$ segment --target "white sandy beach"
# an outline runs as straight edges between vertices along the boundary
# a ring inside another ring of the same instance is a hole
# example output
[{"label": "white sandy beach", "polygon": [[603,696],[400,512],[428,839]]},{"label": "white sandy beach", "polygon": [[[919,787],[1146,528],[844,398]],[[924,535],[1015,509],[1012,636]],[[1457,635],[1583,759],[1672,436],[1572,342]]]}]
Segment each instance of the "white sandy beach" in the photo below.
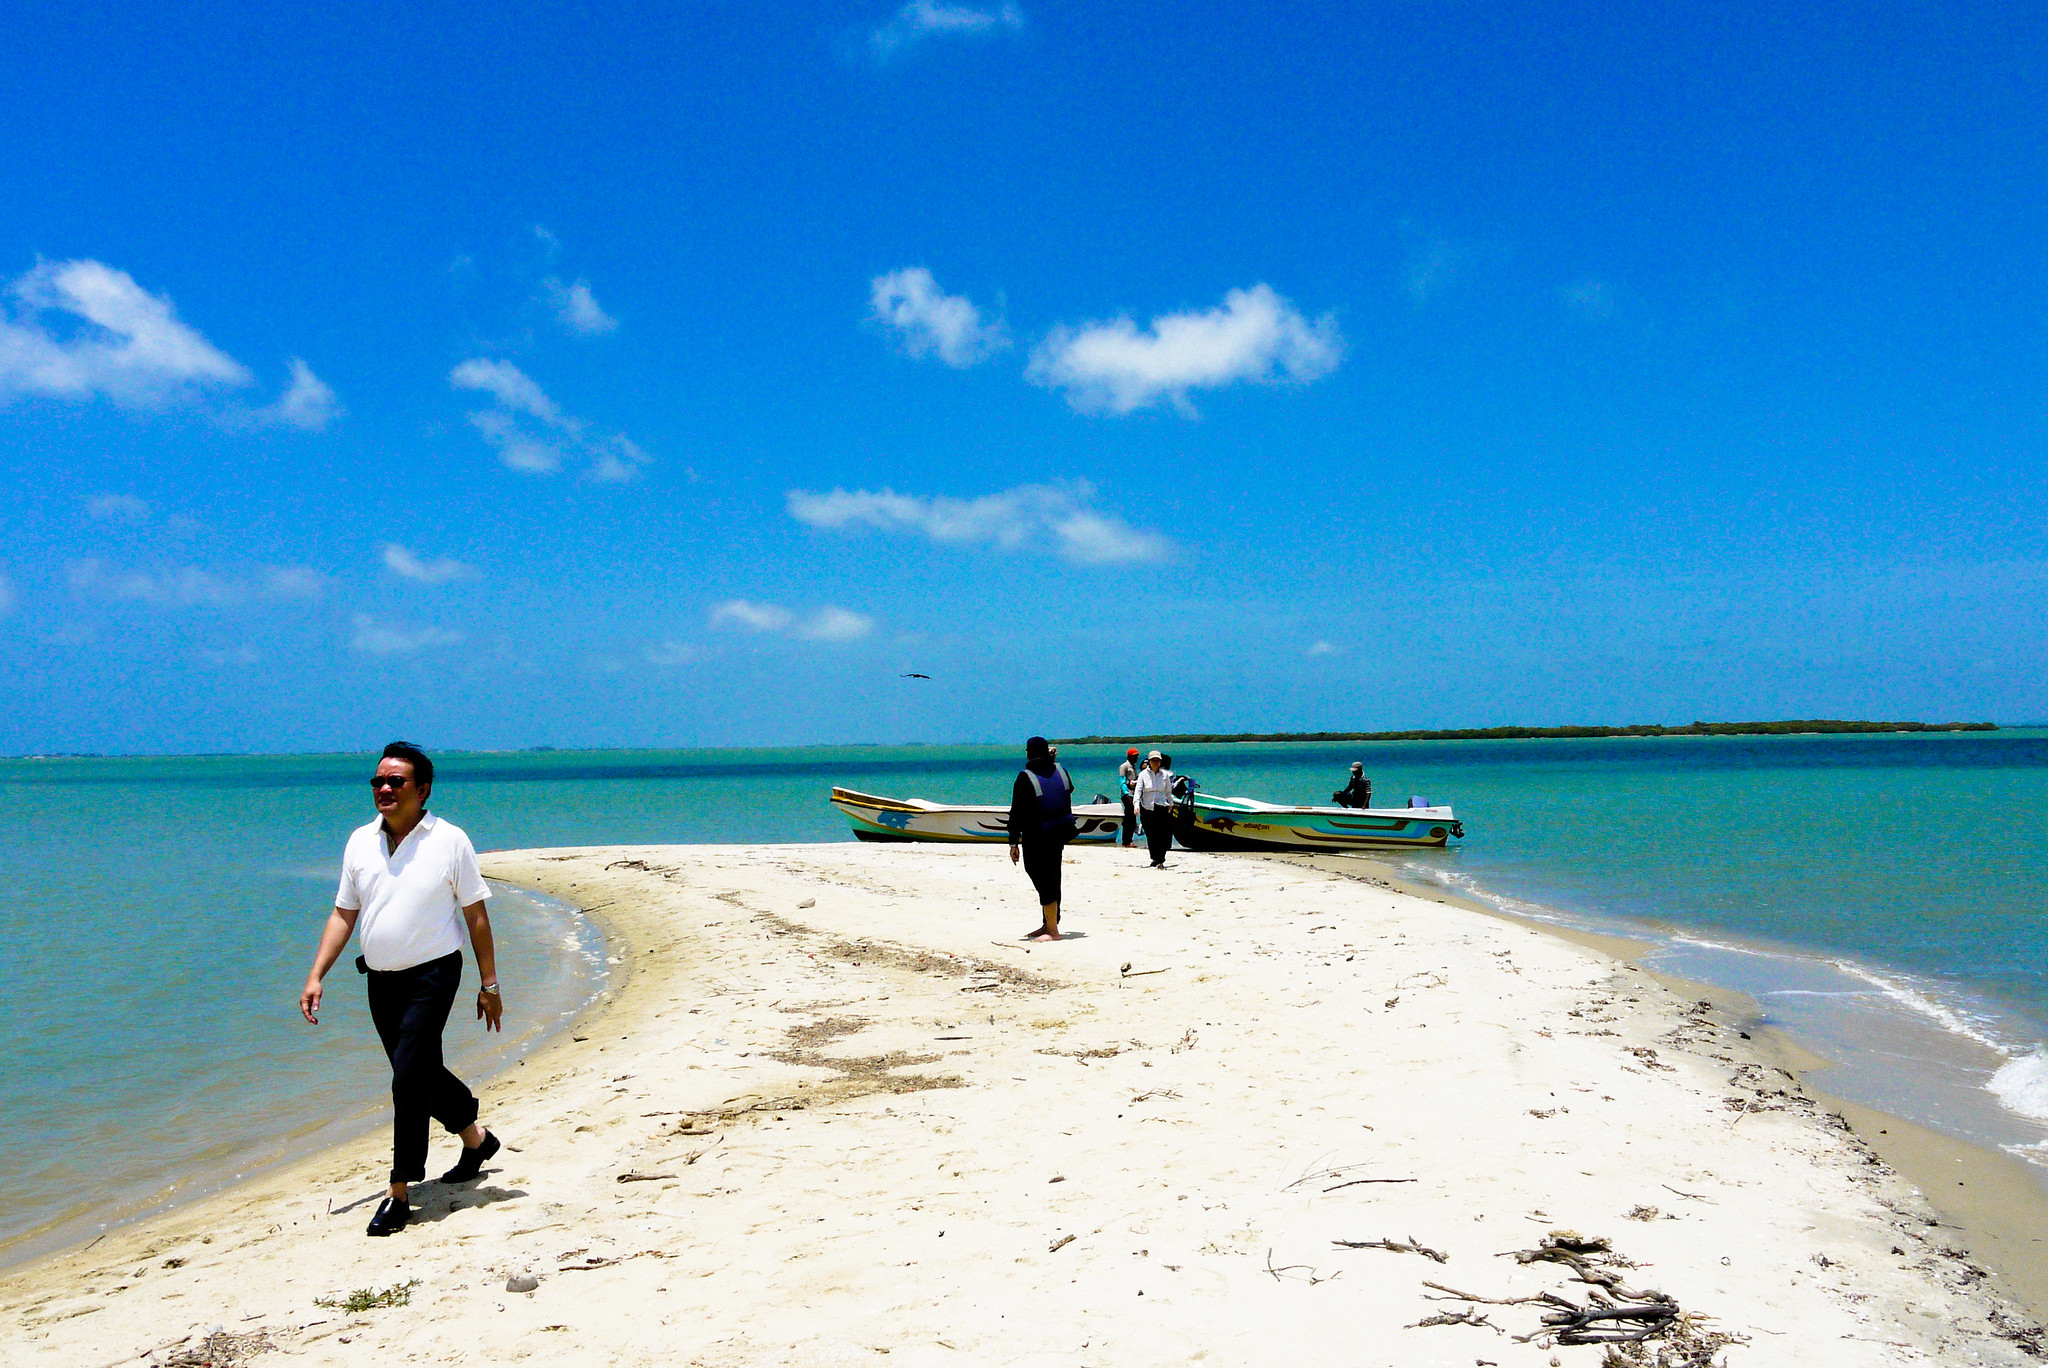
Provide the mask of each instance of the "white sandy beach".
[{"label": "white sandy beach", "polygon": [[[1551,1342],[1542,1293],[1587,1307],[1595,1279],[1628,1306],[1653,1289],[1676,1302],[1679,1320],[1619,1363],[1802,1365],[2024,1363],[2028,1320],[1962,1255],[1921,1196],[1724,1017],[1602,953],[1496,917],[1282,861],[1177,852],[1167,872],[1146,870],[1141,853],[1076,849],[1067,862],[1067,941],[1026,948],[1034,899],[1001,850],[838,845],[525,851],[485,857],[485,872],[588,907],[612,932],[623,972],[605,1004],[572,1033],[485,1088],[485,1119],[510,1145],[473,1189],[419,1188],[416,1226],[384,1242],[362,1236],[389,1157],[384,1131],[0,1280],[6,1362],[28,1364],[316,1362],[699,1364],[1148,1364],[1599,1365],[1607,1349]],[[1608,1243],[1579,1258],[1516,1259],[1560,1232]],[[349,1312],[349,1294],[397,1289],[387,1305]]]}]

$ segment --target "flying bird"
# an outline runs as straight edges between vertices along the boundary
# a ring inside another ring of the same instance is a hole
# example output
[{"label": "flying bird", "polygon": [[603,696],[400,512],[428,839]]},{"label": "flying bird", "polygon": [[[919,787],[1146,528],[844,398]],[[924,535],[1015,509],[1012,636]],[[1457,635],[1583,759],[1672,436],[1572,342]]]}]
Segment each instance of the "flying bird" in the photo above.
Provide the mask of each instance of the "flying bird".
[{"label": "flying bird", "polygon": [[923,679],[930,680],[931,676],[921,673],[912,672],[903,674],[899,677]]}]

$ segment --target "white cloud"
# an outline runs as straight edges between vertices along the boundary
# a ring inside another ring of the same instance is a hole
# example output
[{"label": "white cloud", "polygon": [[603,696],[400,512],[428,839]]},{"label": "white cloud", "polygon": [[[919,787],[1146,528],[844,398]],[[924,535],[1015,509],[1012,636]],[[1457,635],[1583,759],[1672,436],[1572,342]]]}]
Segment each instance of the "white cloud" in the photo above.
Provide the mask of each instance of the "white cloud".
[{"label": "white cloud", "polygon": [[552,427],[563,427],[572,423],[531,378],[510,362],[476,358],[459,363],[450,373],[450,383],[458,388],[482,391],[491,394],[502,408],[531,416]]},{"label": "white cloud", "polygon": [[840,642],[857,639],[868,635],[874,628],[873,618],[834,606],[827,606],[818,610],[797,626],[794,634],[805,639]]},{"label": "white cloud", "polygon": [[355,632],[351,643],[352,649],[366,654],[381,655],[407,654],[435,647],[457,645],[465,640],[463,633],[435,627],[411,627],[400,624],[382,622],[367,614],[358,613],[353,616]]},{"label": "white cloud", "polygon": [[496,403],[493,408],[470,413],[468,419],[508,467],[527,473],[546,474],[559,470],[572,453],[588,458],[587,478],[602,482],[623,482],[635,478],[652,457],[623,434],[596,433],[581,420],[563,411],[532,379],[511,362],[477,358],[459,363],[450,373],[451,386],[489,393]]},{"label": "white cloud", "polygon": [[788,610],[775,605],[756,603],[738,599],[722,602],[713,606],[709,613],[709,623],[713,628],[732,627],[755,632],[768,632],[784,630],[792,623],[793,616]]},{"label": "white cloud", "polygon": [[1337,653],[1337,647],[1325,640],[1318,640],[1308,647],[1305,654],[1311,658],[1329,656]]},{"label": "white cloud", "polygon": [[643,654],[648,663],[661,668],[671,668],[693,663],[703,658],[705,654],[701,647],[668,639],[656,646],[648,648]]},{"label": "white cloud", "polygon": [[884,60],[933,37],[948,36],[983,37],[1006,31],[1020,31],[1026,23],[1021,9],[1012,2],[993,10],[985,10],[933,0],[910,0],[887,22],[876,27],[869,35],[869,48],[877,60]]},{"label": "white cloud", "polygon": [[103,494],[88,500],[87,511],[90,516],[96,519],[117,521],[137,525],[147,522],[151,515],[151,505],[136,496],[124,494]]},{"label": "white cloud", "polygon": [[499,454],[502,461],[509,467],[526,473],[545,474],[559,470],[564,460],[562,449],[556,444],[522,429],[515,416],[502,410],[495,409],[469,413],[468,420]]},{"label": "white cloud", "polygon": [[1188,390],[1219,387],[1242,381],[1308,383],[1336,368],[1343,348],[1333,316],[1310,320],[1264,283],[1228,293],[1219,308],[1158,316],[1142,331],[1129,317],[1054,330],[1035,352],[1026,374],[1034,383],[1066,390],[1070,404],[1083,412],[1128,413],[1166,400],[1193,417]]},{"label": "white cloud", "polygon": [[791,517],[812,526],[837,530],[862,527],[922,535],[942,544],[985,546],[1012,552],[1050,537],[1063,557],[1079,564],[1096,565],[1158,561],[1170,554],[1172,544],[1164,537],[1094,510],[1088,504],[1094,490],[1084,481],[1070,487],[1024,486],[972,499],[905,495],[886,488],[876,491],[836,489],[824,494],[792,489],[786,497]]},{"label": "white cloud", "polygon": [[393,543],[384,543],[380,556],[387,569],[402,578],[429,585],[438,585],[477,577],[478,573],[473,567],[451,558],[443,558],[427,561],[421,559],[404,546]]},{"label": "white cloud", "polygon": [[320,430],[346,413],[331,387],[317,377],[302,359],[295,357],[288,362],[291,376],[290,384],[276,403],[259,411],[258,417],[304,430]]},{"label": "white cloud", "polygon": [[775,633],[808,640],[839,642],[854,640],[868,635],[875,626],[873,618],[836,606],[826,605],[802,617],[779,605],[734,599],[714,605],[707,616],[712,628],[731,628],[758,633]]},{"label": "white cloud", "polygon": [[559,321],[573,331],[586,335],[594,335],[612,332],[617,326],[617,320],[606,312],[595,299],[587,280],[580,279],[566,286],[557,277],[549,276],[543,282]]},{"label": "white cloud", "polygon": [[229,575],[198,567],[175,567],[159,571],[121,570],[93,560],[73,562],[68,568],[69,585],[79,595],[111,602],[139,603],[159,607],[227,607],[254,601],[306,599],[319,596],[325,589],[325,577],[304,567],[264,567],[251,574]]},{"label": "white cloud", "polygon": [[631,481],[637,477],[642,467],[653,459],[642,449],[623,434],[617,434],[591,445],[592,463],[588,473],[591,479],[599,482],[620,483]]},{"label": "white cloud", "polygon": [[0,403],[25,394],[77,399],[104,397],[121,405],[146,407],[164,404],[207,388],[243,386],[252,381],[249,371],[179,319],[169,298],[147,292],[127,273],[93,260],[43,262],[11,283],[19,307],[9,316],[0,312]]},{"label": "white cloud", "polygon": [[875,277],[871,283],[871,315],[893,332],[903,349],[912,357],[936,356],[948,366],[965,368],[1010,345],[1006,329],[1000,321],[984,325],[978,308],[964,296],[944,294],[928,268],[906,268]]},{"label": "white cloud", "polygon": [[263,594],[272,598],[285,599],[318,597],[325,590],[326,578],[315,571],[301,567],[272,567],[264,570],[259,580]]}]

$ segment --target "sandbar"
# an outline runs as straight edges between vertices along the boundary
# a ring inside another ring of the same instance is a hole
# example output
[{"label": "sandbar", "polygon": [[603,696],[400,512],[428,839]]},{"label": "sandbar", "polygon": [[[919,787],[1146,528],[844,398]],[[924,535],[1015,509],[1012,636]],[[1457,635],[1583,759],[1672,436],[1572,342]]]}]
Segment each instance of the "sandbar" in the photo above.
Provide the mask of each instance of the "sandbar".
[{"label": "sandbar", "polygon": [[1974,1260],[1926,1197],[1775,1057],[1738,1013],[1602,950],[1395,886],[1283,861],[1177,851],[1163,872],[1132,851],[1074,849],[1067,859],[1067,940],[1032,946],[1033,897],[1000,849],[846,845],[589,848],[486,855],[486,874],[559,897],[602,921],[619,968],[610,992],[576,1027],[484,1088],[485,1118],[509,1145],[472,1187],[421,1186],[417,1224],[389,1241],[362,1236],[387,1160],[381,1131],[5,1275],[0,1291],[7,1363],[451,1363],[1105,1365],[1189,1364],[1598,1365],[1609,1351],[1545,1323],[1576,1313],[1594,1329],[1656,1328],[1618,1363],[1868,1365],[2032,1362],[2043,1336],[1999,1274]]}]

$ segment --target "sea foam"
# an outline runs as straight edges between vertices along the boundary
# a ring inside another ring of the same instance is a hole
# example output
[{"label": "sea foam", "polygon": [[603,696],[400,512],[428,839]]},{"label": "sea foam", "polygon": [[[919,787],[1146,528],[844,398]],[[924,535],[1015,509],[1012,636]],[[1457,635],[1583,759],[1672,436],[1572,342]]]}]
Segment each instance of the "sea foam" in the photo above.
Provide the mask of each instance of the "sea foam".
[{"label": "sea foam", "polygon": [[2007,1109],[2030,1118],[2048,1120],[2048,1048],[2037,1047],[2033,1052],[2010,1060],[1996,1071],[1985,1086],[1994,1094]]}]

